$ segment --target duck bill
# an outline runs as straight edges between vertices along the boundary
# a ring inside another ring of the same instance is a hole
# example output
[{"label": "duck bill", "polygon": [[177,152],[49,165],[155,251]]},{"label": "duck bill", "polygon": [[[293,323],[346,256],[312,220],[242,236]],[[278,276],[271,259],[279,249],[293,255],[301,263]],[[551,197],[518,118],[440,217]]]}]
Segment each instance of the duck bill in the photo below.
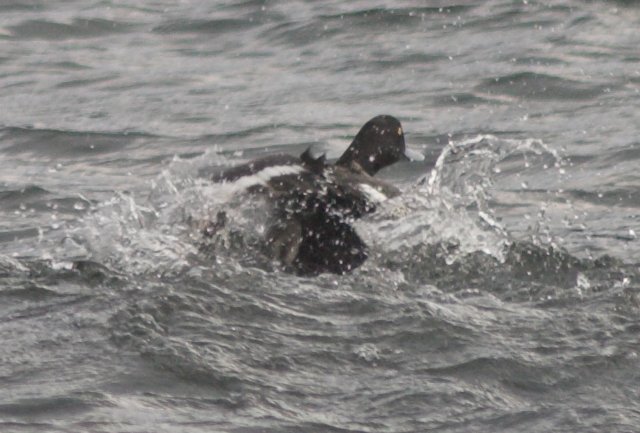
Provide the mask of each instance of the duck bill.
[{"label": "duck bill", "polygon": [[412,161],[423,161],[424,159],[424,155],[418,151],[407,147],[405,149],[404,155],[407,160]]}]

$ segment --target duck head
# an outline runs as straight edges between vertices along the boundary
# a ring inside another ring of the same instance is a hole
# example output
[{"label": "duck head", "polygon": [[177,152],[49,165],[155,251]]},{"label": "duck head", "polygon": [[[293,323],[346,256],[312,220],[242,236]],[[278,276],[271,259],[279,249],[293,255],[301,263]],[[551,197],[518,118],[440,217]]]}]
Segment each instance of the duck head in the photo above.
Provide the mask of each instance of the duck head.
[{"label": "duck head", "polygon": [[361,169],[372,177],[381,169],[401,160],[408,160],[403,130],[400,121],[391,115],[379,115],[366,122],[360,130],[348,148],[335,164],[351,169]]}]

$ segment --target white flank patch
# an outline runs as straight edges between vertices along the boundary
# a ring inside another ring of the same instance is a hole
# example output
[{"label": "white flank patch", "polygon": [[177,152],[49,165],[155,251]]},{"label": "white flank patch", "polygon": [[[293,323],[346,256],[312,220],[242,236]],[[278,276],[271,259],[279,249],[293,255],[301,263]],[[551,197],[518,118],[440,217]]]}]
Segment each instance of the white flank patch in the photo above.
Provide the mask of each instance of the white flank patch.
[{"label": "white flank patch", "polygon": [[366,184],[359,184],[359,188],[372,202],[379,203],[387,200],[387,196],[370,185]]},{"label": "white flank patch", "polygon": [[260,185],[267,186],[269,181],[270,180],[275,177],[287,175],[298,174],[306,170],[302,166],[296,165],[281,165],[268,167],[250,176],[244,176],[231,183],[236,189],[245,189],[253,186]]}]

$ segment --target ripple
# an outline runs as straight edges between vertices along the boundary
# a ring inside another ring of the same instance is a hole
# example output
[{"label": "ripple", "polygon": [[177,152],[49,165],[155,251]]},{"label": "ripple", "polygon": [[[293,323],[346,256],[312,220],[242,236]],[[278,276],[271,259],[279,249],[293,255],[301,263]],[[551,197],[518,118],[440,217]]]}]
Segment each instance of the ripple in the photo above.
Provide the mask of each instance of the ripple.
[{"label": "ripple", "polygon": [[34,185],[30,185],[20,189],[8,190],[0,191],[0,202],[5,209],[11,209],[18,208],[23,203],[35,199],[41,199],[45,196],[49,196],[50,192],[43,188]]},{"label": "ripple", "polygon": [[473,106],[490,103],[493,100],[482,97],[482,96],[471,93],[462,92],[453,94],[439,96],[435,98],[435,102],[439,105],[444,106]]},{"label": "ripple", "polygon": [[25,416],[32,417],[50,417],[59,414],[69,415],[71,413],[86,411],[90,409],[93,405],[81,399],[77,398],[60,396],[60,397],[39,398],[25,399],[10,403],[0,404],[0,413],[12,417],[21,417]]},{"label": "ripple", "polygon": [[640,191],[635,187],[630,188],[616,188],[608,189],[605,191],[591,191],[579,189],[566,190],[569,195],[579,200],[602,206],[606,206],[611,208],[616,207],[625,207],[636,208],[640,207]]},{"label": "ripple", "polygon": [[443,54],[433,53],[400,53],[402,54],[381,55],[377,58],[368,60],[361,59],[355,60],[347,60],[340,63],[336,66],[336,71],[341,72],[346,72],[358,69],[371,69],[375,71],[381,71],[392,70],[401,67],[414,68],[422,66],[426,66],[445,61],[449,61],[447,56]]},{"label": "ripple", "polygon": [[61,61],[59,62],[53,62],[47,65],[50,69],[73,70],[84,70],[91,69],[91,67],[72,61]]},{"label": "ripple", "polygon": [[35,153],[39,155],[62,157],[66,156],[75,158],[79,155],[103,154],[120,150],[140,139],[153,137],[152,135],[140,133],[118,132],[96,132],[50,129],[42,128],[7,127],[0,129],[0,137],[4,147],[2,151],[7,154],[16,155],[27,153]]},{"label": "ripple", "polygon": [[115,77],[110,75],[110,76],[101,77],[97,78],[81,79],[68,80],[60,83],[54,87],[62,89],[66,88],[83,87],[88,87],[94,84],[106,82],[110,81]]},{"label": "ripple", "polygon": [[40,10],[44,9],[44,7],[39,0],[22,0],[18,2],[4,1],[0,4],[0,12],[5,12],[26,11],[30,12],[36,10]]},{"label": "ripple", "polygon": [[126,23],[94,18],[95,19],[84,19],[76,18],[69,24],[43,20],[29,20],[13,26],[8,27],[11,37],[17,39],[34,39],[57,40],[85,38],[92,38],[99,37],[111,34],[123,33],[131,29],[135,25]]},{"label": "ripple", "polygon": [[479,91],[491,94],[495,94],[511,96],[522,98],[545,100],[557,99],[560,100],[584,100],[596,98],[604,93],[607,86],[596,85],[585,82],[577,81],[550,75],[531,72],[521,72],[485,80],[475,88]]},{"label": "ripple", "polygon": [[430,6],[411,8],[374,8],[357,10],[345,13],[323,16],[323,18],[345,20],[349,24],[360,24],[367,27],[372,26],[399,24],[404,26],[413,22],[421,22],[425,16],[455,16],[474,9],[477,6],[468,4],[449,4],[443,7],[437,6]]},{"label": "ripple", "polygon": [[359,30],[373,30],[377,31],[381,28],[389,30],[400,30],[421,25],[427,17],[441,16],[446,17],[464,12],[473,8],[475,6],[463,5],[452,5],[445,7],[394,8],[392,9],[382,8],[361,9],[342,13],[321,15],[310,21],[296,21],[282,22],[266,31],[263,35],[270,40],[296,46],[303,46],[312,44],[326,38],[355,32]]},{"label": "ripple", "polygon": [[152,28],[154,32],[163,34],[186,33],[221,34],[245,29],[253,27],[259,24],[259,23],[249,19],[217,19],[207,20],[203,19],[193,20],[177,20],[168,22]]}]

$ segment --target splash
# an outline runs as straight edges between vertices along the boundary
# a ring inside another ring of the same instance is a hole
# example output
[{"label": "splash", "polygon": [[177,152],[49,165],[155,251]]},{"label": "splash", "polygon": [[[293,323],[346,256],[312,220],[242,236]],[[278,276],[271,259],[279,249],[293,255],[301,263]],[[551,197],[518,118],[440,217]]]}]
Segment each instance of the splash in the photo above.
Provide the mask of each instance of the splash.
[{"label": "splash", "polygon": [[[175,157],[167,167],[148,183],[148,190],[139,192],[115,192],[110,199],[92,206],[87,214],[72,227],[66,227],[66,251],[77,250],[76,256],[81,256],[134,274],[155,273],[162,276],[196,271],[194,267],[237,267],[240,258],[247,258],[256,248],[257,240],[263,237],[268,211],[260,200],[240,200],[237,185],[212,183],[208,179],[195,176],[202,168],[222,165],[227,162],[215,153],[206,153],[198,158],[186,159]],[[203,237],[203,230],[210,221],[215,221],[223,210],[228,221],[224,229],[211,238]]]},{"label": "splash", "polygon": [[[68,255],[72,251],[74,256],[88,259],[132,273],[144,273],[155,272],[163,275],[181,272],[191,267],[190,258],[198,253],[197,245],[193,240],[193,232],[190,222],[191,210],[200,209],[200,215],[206,214],[208,209],[195,206],[194,203],[205,203],[208,190],[204,181],[192,178],[190,174],[196,165],[176,157],[157,177],[149,181],[147,190],[132,192],[117,191],[107,200],[90,206],[86,214],[65,229],[65,240],[57,254]],[[199,158],[201,163],[212,160],[212,156],[208,153]]]},{"label": "splash", "polygon": [[368,241],[388,254],[423,244],[441,244],[446,263],[450,264],[472,253],[482,252],[504,263],[506,251],[512,240],[491,207],[492,191],[496,179],[505,169],[509,171],[528,168],[533,164],[549,164],[560,165],[562,160],[555,150],[551,149],[540,140],[532,139],[517,140],[500,138],[493,135],[479,135],[474,137],[450,142],[443,149],[430,173],[422,178],[397,199],[385,203],[377,213],[361,225]]},{"label": "splash", "polygon": [[[194,266],[240,269],[245,266],[256,266],[264,268],[265,262],[260,250],[261,240],[269,223],[269,203],[257,197],[247,200],[238,194],[237,184],[216,184],[194,174],[207,167],[224,165],[229,162],[214,153],[191,159],[175,158],[157,177],[149,181],[149,189],[141,192],[117,192],[108,200],[92,206],[73,228],[68,228],[65,240],[61,247],[67,252],[135,273],[155,272],[163,274],[193,271]],[[494,183],[500,176],[539,164],[557,166],[563,160],[540,140],[528,139],[521,140],[500,138],[493,135],[479,135],[474,137],[450,142],[443,149],[430,173],[421,178],[396,199],[382,203],[373,215],[355,224],[365,240],[378,255],[388,256],[423,245],[437,245],[447,264],[451,264],[479,251],[503,263],[512,239],[491,206]],[[203,237],[203,228],[207,222],[216,221],[223,210],[228,222],[223,229],[210,238]]]}]

